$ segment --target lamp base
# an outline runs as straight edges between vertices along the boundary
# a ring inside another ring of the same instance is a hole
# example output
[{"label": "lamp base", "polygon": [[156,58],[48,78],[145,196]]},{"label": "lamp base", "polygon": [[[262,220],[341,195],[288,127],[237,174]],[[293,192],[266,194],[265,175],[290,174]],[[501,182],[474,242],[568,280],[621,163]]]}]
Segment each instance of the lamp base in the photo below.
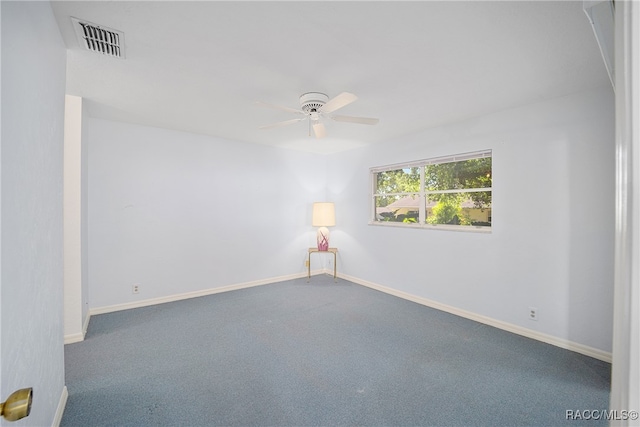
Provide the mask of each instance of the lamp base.
[{"label": "lamp base", "polygon": [[320,227],[317,232],[317,247],[319,251],[327,251],[329,247],[329,232],[328,228],[324,227]]}]

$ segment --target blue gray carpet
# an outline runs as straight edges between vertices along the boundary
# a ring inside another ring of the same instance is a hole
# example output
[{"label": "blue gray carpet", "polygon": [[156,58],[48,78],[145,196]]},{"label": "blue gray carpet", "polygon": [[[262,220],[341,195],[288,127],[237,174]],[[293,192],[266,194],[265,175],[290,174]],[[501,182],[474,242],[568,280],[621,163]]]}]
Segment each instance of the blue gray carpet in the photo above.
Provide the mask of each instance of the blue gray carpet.
[{"label": "blue gray carpet", "polygon": [[325,276],[313,276],[310,283],[300,279],[160,305],[94,316],[90,323],[85,341],[65,347],[66,375],[69,397],[61,426],[384,426],[506,426],[607,425],[605,420],[574,421],[566,419],[566,410],[597,410],[609,407],[610,364],[423,306],[348,282]]}]

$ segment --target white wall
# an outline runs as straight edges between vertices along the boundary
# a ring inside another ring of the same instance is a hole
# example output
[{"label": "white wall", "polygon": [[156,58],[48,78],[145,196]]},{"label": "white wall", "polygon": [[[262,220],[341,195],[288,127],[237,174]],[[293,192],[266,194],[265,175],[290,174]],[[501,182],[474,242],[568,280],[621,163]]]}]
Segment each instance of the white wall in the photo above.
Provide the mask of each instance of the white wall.
[{"label": "white wall", "polygon": [[[614,187],[614,136],[613,95],[610,87],[536,104],[429,130],[386,143],[330,156],[328,175],[328,196],[335,201],[341,219],[332,233],[333,244],[340,248],[340,265],[343,273],[416,296],[606,352],[611,352],[613,267]],[[407,229],[367,225],[370,208],[369,167],[471,151],[493,149],[493,229],[491,234]],[[528,307],[538,308],[539,321],[528,320]]]},{"label": "white wall", "polygon": [[63,296],[63,262],[62,199],[63,131],[66,51],[50,6],[48,2],[3,2],[1,6],[2,55],[1,206],[1,316],[1,392],[3,399],[16,389],[33,387],[34,399],[30,417],[14,423],[0,421],[2,426],[49,426],[56,423],[64,401]]},{"label": "white wall", "polygon": [[[311,202],[324,199],[326,178],[324,157],[295,151],[229,141],[194,134],[88,118],[89,246],[89,301],[92,309],[245,283],[304,272],[306,249],[315,242],[315,233],[311,225]],[[133,283],[140,283],[140,294],[132,294]]]}]

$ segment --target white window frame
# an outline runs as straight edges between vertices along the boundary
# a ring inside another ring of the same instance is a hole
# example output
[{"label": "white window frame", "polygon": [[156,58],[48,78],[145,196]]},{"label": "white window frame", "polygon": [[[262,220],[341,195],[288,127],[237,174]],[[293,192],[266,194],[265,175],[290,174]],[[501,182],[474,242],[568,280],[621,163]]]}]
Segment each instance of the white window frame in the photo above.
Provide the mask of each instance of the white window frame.
[{"label": "white window frame", "polygon": [[[371,204],[369,225],[379,226],[441,230],[491,233],[492,226],[457,225],[447,224],[430,224],[426,222],[426,198],[430,194],[485,192],[490,192],[493,196],[492,187],[486,188],[456,189],[451,190],[425,191],[425,166],[437,164],[447,163],[484,158],[492,158],[492,149],[452,155],[375,167],[370,168],[370,198]],[[382,196],[376,192],[376,177],[378,173],[416,167],[420,169],[420,192],[385,193],[384,196],[418,195],[419,199],[419,223],[408,223],[393,221],[380,221],[376,219],[376,197]],[[493,209],[493,203],[489,209]],[[493,210],[490,215],[493,217]]]}]

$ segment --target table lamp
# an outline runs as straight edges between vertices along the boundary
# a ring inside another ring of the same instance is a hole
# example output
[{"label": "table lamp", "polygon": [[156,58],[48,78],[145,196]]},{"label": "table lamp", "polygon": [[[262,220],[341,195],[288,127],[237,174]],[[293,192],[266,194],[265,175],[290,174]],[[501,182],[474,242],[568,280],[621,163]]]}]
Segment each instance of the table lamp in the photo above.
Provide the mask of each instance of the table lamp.
[{"label": "table lamp", "polygon": [[335,212],[334,203],[330,202],[317,202],[313,204],[312,226],[320,227],[317,232],[317,246],[319,251],[327,251],[329,247],[329,231],[327,227],[331,226],[335,226]]}]

